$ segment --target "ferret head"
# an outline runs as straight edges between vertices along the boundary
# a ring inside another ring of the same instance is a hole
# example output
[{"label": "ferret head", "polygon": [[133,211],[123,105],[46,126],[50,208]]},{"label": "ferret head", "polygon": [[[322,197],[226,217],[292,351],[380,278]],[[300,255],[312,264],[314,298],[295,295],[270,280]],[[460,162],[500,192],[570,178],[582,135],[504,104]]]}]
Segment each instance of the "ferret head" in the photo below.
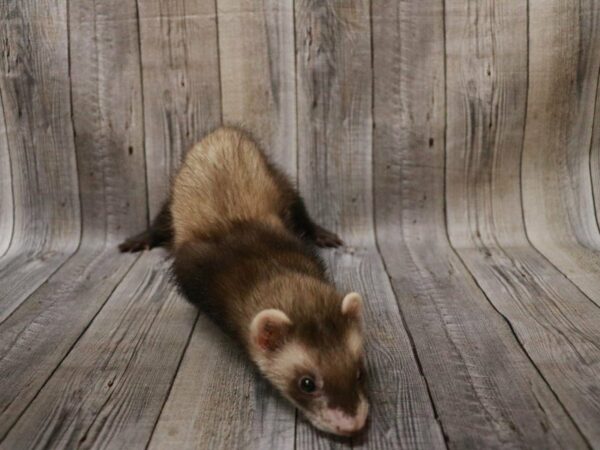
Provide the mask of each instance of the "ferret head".
[{"label": "ferret head", "polygon": [[279,391],[304,413],[314,426],[324,431],[340,435],[353,435],[364,428],[368,412],[368,404],[365,392],[363,342],[361,320],[363,303],[359,294],[351,293],[343,297],[331,291],[329,298],[311,303],[319,308],[318,312],[298,304],[289,315],[278,309],[265,309],[255,316],[250,326],[250,347],[252,356],[262,372]]}]

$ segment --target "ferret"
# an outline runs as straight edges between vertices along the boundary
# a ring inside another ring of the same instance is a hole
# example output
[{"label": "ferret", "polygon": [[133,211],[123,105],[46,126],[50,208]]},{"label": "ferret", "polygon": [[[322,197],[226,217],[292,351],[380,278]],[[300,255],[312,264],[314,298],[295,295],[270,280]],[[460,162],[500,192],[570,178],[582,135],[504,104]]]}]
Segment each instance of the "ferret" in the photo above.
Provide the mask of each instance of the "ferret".
[{"label": "ferret", "polygon": [[325,265],[318,256],[316,247],[335,247],[343,244],[338,236],[315,223],[308,214],[302,199],[286,176],[270,162],[254,140],[244,131],[231,127],[221,127],[209,134],[187,152],[181,167],[173,180],[170,197],[148,230],[128,239],[119,246],[122,252],[133,252],[158,246],[167,246],[173,258],[172,268],[175,281],[183,295],[241,344],[259,370],[281,394],[295,405],[317,429],[340,435],[353,435],[364,428],[369,409],[365,386],[362,317],[363,302],[360,295],[352,292],[342,296],[327,277]]}]

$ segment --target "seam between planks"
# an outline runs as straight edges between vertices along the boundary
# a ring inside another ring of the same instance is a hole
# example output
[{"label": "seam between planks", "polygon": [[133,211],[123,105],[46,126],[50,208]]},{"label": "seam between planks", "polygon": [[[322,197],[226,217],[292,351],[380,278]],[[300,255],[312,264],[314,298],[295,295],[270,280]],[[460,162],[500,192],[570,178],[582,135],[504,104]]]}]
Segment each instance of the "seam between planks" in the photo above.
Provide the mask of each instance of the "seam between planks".
[{"label": "seam between planks", "polygon": [[223,93],[222,82],[221,59],[221,51],[220,49],[221,45],[220,40],[219,23],[218,0],[214,0],[215,16],[216,45],[216,50],[218,63],[217,67],[219,83],[220,120],[221,125],[223,125]]},{"label": "seam between planks", "polygon": [[3,253],[0,256],[1,257],[7,254],[11,247],[12,247],[15,229],[15,225],[16,209],[14,193],[13,180],[14,179],[11,158],[10,144],[9,139],[8,132],[8,128],[6,120],[6,115],[4,101],[1,88],[0,91],[0,103],[2,107],[2,114],[6,132],[6,140],[8,160],[8,164],[10,180],[10,194],[12,198],[12,210],[11,235],[7,246]]},{"label": "seam between planks", "polygon": [[[298,113],[298,81],[297,59],[298,57],[296,35],[297,37],[296,28],[296,0],[292,0],[292,17],[294,60],[294,90],[295,112],[295,126],[296,130],[295,137],[296,142],[295,165],[295,179],[294,183],[297,190],[299,191],[299,179],[300,175],[299,162],[299,156],[300,152],[299,145],[299,136]],[[296,445],[295,441],[293,445]]]},{"label": "seam between planks", "polygon": [[158,423],[161,417],[165,406],[170,396],[174,384],[180,369],[181,365],[186,354],[194,332],[201,313],[199,310],[196,310],[196,317],[192,325],[188,336],[185,344],[182,350],[181,355],[174,371],[173,375],[161,406],[158,412],[148,439],[144,447],[146,449],[148,449],[155,433]]},{"label": "seam between planks", "polygon": [[[73,148],[75,160],[75,175],[77,178],[77,186],[78,190],[77,194],[79,202],[79,222],[80,220],[78,243],[73,254],[69,257],[65,263],[73,257],[78,252],[81,247],[83,234],[83,204],[81,192],[81,180],[79,172],[79,159],[77,149],[76,135],[74,118],[73,97],[72,69],[71,48],[71,34],[70,7],[70,2],[66,1],[66,21],[67,43],[67,66],[69,81],[69,101],[70,113],[69,117],[71,125],[73,144]],[[48,278],[44,284],[52,277],[48,277]],[[51,276],[54,275],[55,271]]]},{"label": "seam between planks", "polygon": [[[372,221],[372,237],[374,241],[374,245],[377,255],[381,262],[397,307],[401,320],[410,344],[412,354],[414,358],[419,372],[423,380],[427,394],[434,416],[444,440],[444,446],[448,449],[449,438],[440,417],[431,392],[429,381],[425,375],[421,361],[417,351],[414,339],[408,326],[397,295],[386,261],[380,249],[377,229],[376,196],[374,179],[375,173],[374,142],[373,136],[376,125],[375,118],[375,76],[374,53],[373,16],[372,10],[373,4],[373,0],[369,0],[369,7],[370,38],[371,56],[371,129],[371,195],[372,199],[371,203],[372,207],[371,215]],[[444,59],[444,78],[445,76],[445,57]],[[445,48],[445,31],[444,33],[444,50]],[[445,12],[445,5],[443,1],[444,7]]]},{"label": "seam between planks", "polygon": [[[519,194],[522,219],[522,225],[527,242],[532,250],[542,258],[572,285],[593,305],[600,308],[600,305],[590,297],[565,273],[557,266],[541,251],[535,246],[530,238],[528,229],[525,218],[523,179],[523,167],[526,131],[528,120],[528,112],[530,85],[530,0],[526,1],[526,37],[527,81],[525,99],[525,110],[523,122],[523,135],[521,145],[521,151],[519,169]],[[590,183],[592,194],[592,201],[594,209],[595,221],[598,227],[598,217],[596,213],[596,206],[594,198],[594,184],[591,175],[591,157],[588,163],[590,174]],[[593,147],[594,127],[596,116],[594,106],[594,117],[592,123],[592,130],[590,142],[590,155]],[[600,89],[600,66],[597,80],[595,103],[597,102]],[[444,169],[444,178],[446,173]],[[504,249],[499,245],[500,248]]]},{"label": "seam between planks", "polygon": [[145,97],[143,69],[144,66],[142,58],[142,47],[141,26],[139,6],[139,0],[135,0],[135,11],[137,27],[137,43],[139,59],[139,75],[140,89],[141,111],[142,146],[144,154],[143,164],[146,200],[146,222],[149,226],[153,217],[150,217],[150,201],[149,188],[147,164],[146,133],[145,120]]},{"label": "seam between planks", "polygon": [[438,424],[444,440],[444,444],[448,449],[449,437],[445,429],[432,395],[429,381],[426,376],[416,348],[415,341],[409,328],[403,312],[400,306],[397,293],[385,259],[381,253],[376,230],[375,231],[375,248],[377,255],[381,261],[390,286],[392,291],[397,309],[398,309],[402,324],[409,340],[412,354],[415,360],[420,374],[424,382],[426,390],[434,415],[434,419]]},{"label": "seam between planks", "polygon": [[18,310],[34,295],[47,284],[52,277],[64,266],[74,257],[78,254],[80,249],[81,241],[80,241],[77,246],[65,259],[65,260],[58,264],[56,268],[51,272],[41,284],[28,295],[17,304],[13,309],[4,319],[0,320],[0,326],[6,321]]},{"label": "seam between planks", "polygon": [[[491,306],[505,322],[509,328],[518,345],[537,373],[546,385],[554,397],[557,402],[561,407],[565,414],[570,420],[582,438],[590,449],[593,448],[590,442],[561,400],[551,385],[530,356],[522,342],[515,331],[511,322],[495,305],[491,300],[490,297],[479,282],[477,278],[464,261],[460,254],[450,242],[450,247],[452,251],[457,257],[473,281]],[[500,248],[504,253],[504,250],[501,246]],[[539,408],[544,411],[542,407]]]},{"label": "seam between planks", "polygon": [[[299,76],[297,68],[298,64],[297,35],[296,6],[296,0],[292,0],[292,15],[294,62],[294,88],[295,110],[295,126],[296,130],[295,137],[296,141],[295,168],[295,177],[294,184],[298,192],[300,192],[300,155],[299,142],[300,142],[299,133],[298,94]],[[298,442],[298,434],[299,412],[297,407],[295,407],[294,420],[294,431],[293,450],[297,450]]]},{"label": "seam between planks", "polygon": [[[529,99],[530,67],[530,0],[526,0],[526,65],[527,69],[526,74],[525,109],[523,120],[523,125],[519,166],[519,195],[522,220],[522,226],[527,240],[532,248],[535,248],[530,240],[525,219],[525,212],[523,190],[523,171],[524,153],[526,132],[528,120]],[[542,257],[547,260],[543,255]]]},{"label": "seam between planks", "polygon": [[[98,315],[112,296],[117,288],[127,276],[140,259],[141,254],[134,259],[129,267],[107,295],[105,299],[89,321],[85,326],[69,348],[48,375],[46,379],[18,416],[10,427],[6,431],[4,435],[0,437],[0,443],[9,435],[11,431],[19,422],[21,418],[29,409],[29,408],[43,390],[55,373],[62,365],[63,361],[68,357],[81,338],[87,331]],[[105,245],[105,249],[109,248]]]},{"label": "seam between planks", "polygon": [[[8,315],[2,320],[0,320],[0,325],[10,318],[17,310],[44,286],[48,283],[49,280],[79,252],[82,243],[83,223],[81,189],[79,173],[79,163],[77,154],[74,123],[73,116],[73,97],[71,71],[70,29],[69,10],[69,2],[65,5],[66,23],[67,45],[67,71],[69,79],[69,118],[71,125],[71,131],[75,164],[74,168],[77,179],[77,196],[79,203],[79,233],[76,246],[70,254],[60,263],[56,267],[37,288],[19,302]],[[3,255],[7,253],[13,244],[15,225],[14,216],[15,218],[16,205],[14,199],[14,189],[10,189],[13,197],[13,221],[11,237],[9,245]],[[11,175],[11,187],[12,185],[12,164],[10,164],[11,155],[10,154],[10,143],[7,135],[7,144],[9,160],[9,168]],[[0,100],[2,104],[3,115],[5,119],[5,112],[3,98],[0,90]],[[41,249],[36,249],[36,253]]]},{"label": "seam between planks", "polygon": [[591,191],[592,197],[592,202],[594,210],[594,216],[598,231],[600,231],[600,224],[598,220],[598,213],[596,203],[594,184],[595,186],[594,179],[592,172],[592,155],[595,133],[594,134],[597,117],[596,113],[598,102],[598,98],[600,94],[600,65],[599,65],[597,81],[596,82],[596,92],[593,109],[594,115],[592,119],[592,123],[591,127],[589,151],[588,160],[588,164],[590,176]]},{"label": "seam between planks", "polygon": [[[445,108],[444,151],[444,204],[445,232],[448,243],[451,250],[456,256],[477,287],[491,306],[507,325],[517,344],[534,369],[546,385],[566,415],[572,423],[588,447],[592,448],[590,442],[564,405],[546,378],[532,359],[515,331],[511,322],[495,305],[491,300],[489,296],[453,244],[450,238],[448,228],[447,201],[447,175],[446,164],[448,151],[447,146],[447,113],[448,109],[447,100],[447,78],[445,75],[445,98],[446,96]],[[536,252],[542,254],[532,245],[527,233],[525,223],[523,199],[522,178],[522,172],[524,148],[525,132],[527,121],[527,114],[529,94],[530,41],[529,24],[529,0],[527,0],[527,19],[527,86],[525,100],[525,112],[523,130],[523,136],[521,148],[521,155],[519,184],[523,226],[525,230],[526,237],[532,249]],[[447,54],[445,46],[446,42],[445,15],[445,0],[444,1],[444,71],[446,76],[446,65]],[[499,248],[505,253],[503,246],[499,245]],[[546,256],[540,255],[546,260]],[[551,262],[550,264],[558,270]],[[592,301],[586,296],[590,302]]]}]

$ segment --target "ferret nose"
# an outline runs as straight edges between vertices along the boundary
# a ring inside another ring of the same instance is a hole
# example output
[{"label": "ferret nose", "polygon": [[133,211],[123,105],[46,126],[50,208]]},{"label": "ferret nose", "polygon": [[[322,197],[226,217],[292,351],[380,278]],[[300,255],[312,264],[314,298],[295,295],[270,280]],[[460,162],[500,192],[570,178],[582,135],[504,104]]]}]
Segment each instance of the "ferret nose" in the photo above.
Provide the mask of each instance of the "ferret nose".
[{"label": "ferret nose", "polygon": [[364,427],[366,421],[366,417],[362,417],[354,416],[356,417],[351,417],[345,422],[338,424],[338,431],[343,434],[351,435],[360,432]]},{"label": "ferret nose", "polygon": [[342,411],[337,409],[331,410],[329,413],[331,421],[335,429],[338,434],[349,435],[357,433],[363,429],[366,422],[367,414],[366,408],[359,408],[356,414],[351,416],[346,414]]}]

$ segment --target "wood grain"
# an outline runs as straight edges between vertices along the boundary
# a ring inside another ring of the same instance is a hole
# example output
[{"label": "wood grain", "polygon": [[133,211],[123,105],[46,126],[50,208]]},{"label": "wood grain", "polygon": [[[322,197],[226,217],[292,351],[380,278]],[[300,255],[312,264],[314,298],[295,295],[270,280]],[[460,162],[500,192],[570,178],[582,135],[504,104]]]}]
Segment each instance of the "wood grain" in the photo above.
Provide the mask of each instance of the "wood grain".
[{"label": "wood grain", "polygon": [[[300,189],[316,219],[339,232],[350,247],[330,255],[330,266],[333,275],[346,290],[357,290],[366,296],[367,311],[366,320],[369,337],[368,356],[372,375],[370,425],[367,441],[353,441],[353,446],[372,446],[378,448],[445,448],[444,440],[399,313],[380,258],[374,246],[371,171],[372,118],[371,107],[371,72],[364,69],[371,65],[369,2],[320,2],[302,1],[296,3],[296,31],[298,87],[299,180]],[[342,446],[348,441],[333,440],[316,431],[303,420],[297,423],[297,448],[324,448]]]},{"label": "wood grain", "polygon": [[289,170],[290,174],[295,177],[296,161],[296,109],[295,80],[294,7],[292,0],[278,1],[271,0],[255,1],[218,0],[219,47],[223,116],[224,123],[240,123],[252,132],[261,142],[277,164]]},{"label": "wood grain", "polygon": [[[273,402],[274,394],[264,380],[257,380],[257,375],[239,348],[202,314],[194,330],[191,340],[151,441],[150,449],[175,448],[189,449],[196,448],[235,449],[293,448],[295,410],[280,398]],[[274,408],[273,415],[266,408]]]},{"label": "wood grain", "polygon": [[369,1],[330,1],[300,0],[295,3],[298,126],[299,186],[310,211],[322,225],[339,232],[347,242],[357,245],[372,244],[371,159],[371,71],[366,69],[371,65],[369,9]]},{"label": "wood grain", "polygon": [[534,246],[596,303],[600,305],[599,285],[600,263],[597,252],[600,247],[600,237],[594,205],[590,168],[590,151],[600,65],[600,20],[597,3],[588,1],[572,4],[556,1],[544,2],[532,1],[530,7],[529,95],[522,162],[523,205],[528,234]]},{"label": "wood grain", "polygon": [[138,2],[141,45],[145,126],[144,131],[146,152],[148,160],[147,172],[150,218],[155,217],[169,192],[171,176],[178,167],[183,153],[208,131],[220,123],[221,112],[216,14],[214,0],[151,0]]},{"label": "wood grain", "polygon": [[36,448],[85,446],[93,447],[145,448],[159,413],[168,392],[196,317],[193,307],[182,300],[167,280],[169,262],[165,261],[163,251],[142,256],[137,262],[80,339],[3,441],[0,448]]},{"label": "wood grain", "polygon": [[[294,448],[295,415],[293,408],[278,396],[258,375],[231,342],[223,336],[202,316],[196,327],[178,374],[151,441],[151,448]],[[290,5],[236,3],[220,0],[217,4],[218,18],[220,67],[223,101],[223,116],[225,122],[252,124],[249,128],[266,145],[266,149],[289,173],[296,174],[295,140],[295,115],[293,69],[293,20]],[[246,58],[251,51],[255,58]],[[277,60],[279,54],[286,57]],[[207,367],[207,361],[214,362]]]},{"label": "wood grain", "polygon": [[[594,424],[600,420],[600,413],[595,385],[600,373],[588,364],[578,366],[577,361],[599,359],[600,351],[593,343],[600,340],[600,310],[529,244],[526,238],[520,206],[520,150],[522,146],[525,115],[527,84],[526,71],[527,25],[526,20],[505,22],[499,19],[508,16],[527,18],[527,9],[519,2],[505,2],[500,5],[488,5],[495,12],[489,15],[485,9],[462,15],[450,10],[446,36],[472,48],[448,48],[448,121],[447,188],[449,233],[452,242],[496,309],[509,321],[520,342],[569,413],[589,440],[594,443],[599,437]],[[469,26],[477,21],[478,27]]]},{"label": "wood grain", "polygon": [[0,89],[0,186],[0,210],[2,213],[0,216],[0,258],[4,255],[9,248],[13,233],[14,211],[14,207],[12,187],[12,177],[10,167],[10,152],[8,146],[8,135],[9,131],[4,116],[4,110],[2,98],[2,92]]},{"label": "wood grain", "polygon": [[87,245],[95,245],[90,241],[98,241],[100,247],[108,241],[114,245],[125,236],[137,232],[146,225],[147,207],[145,173],[144,138],[138,26],[136,22],[136,0],[122,0],[95,2],[76,0],[69,2],[70,45],[71,65],[70,69],[74,125],[82,209],[83,242]]},{"label": "wood grain", "polygon": [[[117,256],[115,241],[142,228],[146,221],[146,198],[142,141],[141,100],[139,85],[139,56],[135,31],[135,6],[132,2],[109,6],[76,1],[70,3],[69,13],[71,62],[70,69],[73,99],[72,110],[82,206],[82,241],[76,253],[14,312],[0,328],[2,386],[0,435],[5,435],[73,346],[137,258],[133,255]],[[125,48],[129,37],[130,42],[125,54],[111,43],[116,38]],[[36,370],[29,370],[33,363]]]},{"label": "wood grain", "polygon": [[590,169],[593,193],[593,196],[597,222],[600,222],[600,98],[600,70],[599,70],[596,90],[595,107],[595,111],[593,121],[593,127],[590,145]]},{"label": "wood grain", "polygon": [[0,80],[4,120],[9,131],[6,135],[10,156],[14,202],[15,206],[13,247],[25,250],[59,248],[64,251],[76,247],[79,230],[79,217],[77,179],[72,127],[70,121],[70,106],[68,48],[66,5],[47,1],[24,1],[20,2],[3,2],[0,8],[0,17],[6,18],[5,24],[1,29],[2,55],[2,76]]},{"label": "wood grain", "polygon": [[[489,179],[460,153],[460,144],[485,142],[473,130],[474,123],[461,126],[459,119],[483,116],[477,108],[471,115],[460,108],[476,107],[493,95],[477,91],[480,74],[488,78],[488,67],[484,58],[487,41],[477,42],[470,27],[474,22],[485,37],[495,36],[484,17],[508,17],[509,13],[493,15],[490,3],[453,2],[446,4],[446,18],[440,1],[420,3],[417,11],[412,4],[400,4],[393,15],[390,1],[373,3],[375,93],[374,122],[375,173],[375,205],[378,241],[408,329],[411,335],[449,446],[453,448],[503,448],[508,447],[585,448],[586,443],[516,339],[508,325],[489,303],[468,271],[449,245],[446,235],[444,189],[449,189],[448,209],[448,220],[460,239],[464,223],[481,223],[471,219],[475,212],[458,209],[457,203],[465,201],[465,167],[472,171],[470,180],[481,181],[482,197]],[[448,151],[447,174],[444,178],[444,146]],[[446,110],[448,114],[448,138],[444,144]],[[478,21],[472,17],[479,11],[487,12]],[[490,160],[475,154],[469,161]],[[461,57],[472,58],[472,66],[462,62]],[[519,27],[524,23],[510,20],[511,26]],[[522,76],[508,69],[507,76]],[[442,36],[446,23],[446,46]],[[461,97],[470,94],[472,103]],[[473,196],[481,192],[467,191]]]},{"label": "wood grain", "polygon": [[0,17],[5,18],[0,34],[1,67],[0,88],[5,126],[8,131],[5,136],[9,157],[3,156],[3,162],[9,161],[10,169],[3,167],[2,172],[11,171],[13,204],[12,222],[14,231],[6,254],[0,261],[0,323],[68,259],[78,246],[80,229],[78,189],[70,104],[66,5],[45,1],[25,1],[21,2],[3,2],[0,6]]},{"label": "wood grain", "polygon": [[96,249],[83,249],[69,261],[9,317],[0,327],[0,441],[14,424],[65,357],[123,277],[137,257],[130,255],[118,259],[113,248],[99,253]]},{"label": "wood grain", "polygon": [[[253,133],[273,161],[295,181],[297,172],[295,76],[294,15],[293,1],[268,0],[259,2],[246,1],[217,0],[219,39],[219,57],[223,119],[225,123],[239,123]],[[258,449],[265,448],[292,449],[294,445],[295,417],[293,409],[258,375],[251,393],[255,400],[252,432],[241,442]]]},{"label": "wood grain", "polygon": [[[470,1],[466,0],[260,0],[138,0],[70,1],[0,1],[0,448],[349,448],[599,448],[600,266],[600,8],[597,0]],[[115,242],[144,228],[168,194],[170,180],[186,148],[223,121],[241,124],[255,134],[280,166],[296,180],[314,220],[341,234],[347,246],[323,253],[336,283],[344,290],[359,290],[366,298],[367,350],[372,410],[366,435],[350,440],[320,434],[259,376],[237,347],[177,294],[169,279],[169,263],[163,250],[141,255],[119,255]]]},{"label": "wood grain", "polygon": [[365,296],[365,319],[366,327],[369,393],[371,405],[369,425],[365,439],[353,439],[352,448],[421,448],[425,449],[446,448],[440,424],[431,403],[424,377],[416,361],[413,349],[380,255],[374,250],[370,250],[363,254],[335,250],[328,258],[329,266],[339,287],[344,291],[358,290]]}]

